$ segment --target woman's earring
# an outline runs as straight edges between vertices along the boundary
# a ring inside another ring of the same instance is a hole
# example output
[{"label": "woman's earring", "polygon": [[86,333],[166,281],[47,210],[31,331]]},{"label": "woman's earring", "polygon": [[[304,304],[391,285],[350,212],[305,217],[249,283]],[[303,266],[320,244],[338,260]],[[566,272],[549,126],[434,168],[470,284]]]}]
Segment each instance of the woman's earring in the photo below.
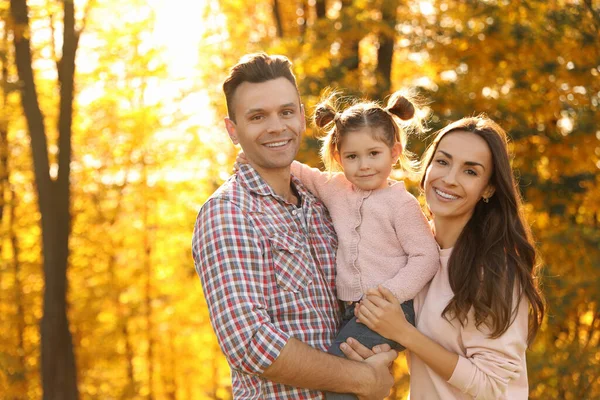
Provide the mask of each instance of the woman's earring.
[{"label": "woman's earring", "polygon": [[489,203],[489,198],[487,197],[483,197],[483,202],[488,203]]}]

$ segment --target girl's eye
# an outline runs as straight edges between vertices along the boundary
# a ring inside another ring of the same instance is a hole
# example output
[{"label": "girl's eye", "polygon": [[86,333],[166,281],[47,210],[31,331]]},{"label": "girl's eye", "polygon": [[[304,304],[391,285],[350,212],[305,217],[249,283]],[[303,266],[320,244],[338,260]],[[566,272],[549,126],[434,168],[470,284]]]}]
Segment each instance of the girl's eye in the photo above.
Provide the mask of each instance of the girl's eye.
[{"label": "girl's eye", "polygon": [[356,158],[356,155],[352,154],[350,155],[345,156],[347,157],[345,158],[350,159],[352,160]]},{"label": "girl's eye", "polygon": [[373,151],[369,154],[372,156],[373,156],[373,157],[378,155],[379,154],[381,153],[377,151]]}]

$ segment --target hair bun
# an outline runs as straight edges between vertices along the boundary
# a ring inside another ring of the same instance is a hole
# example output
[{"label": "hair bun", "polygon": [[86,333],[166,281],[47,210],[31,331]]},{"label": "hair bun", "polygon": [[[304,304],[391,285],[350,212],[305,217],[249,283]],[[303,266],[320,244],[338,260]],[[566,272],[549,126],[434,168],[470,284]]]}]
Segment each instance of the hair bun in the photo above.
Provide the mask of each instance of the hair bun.
[{"label": "hair bun", "polygon": [[332,108],[326,104],[319,104],[316,109],[314,115],[314,121],[316,125],[320,128],[324,127],[330,123],[334,120],[336,116],[336,112]]},{"label": "hair bun", "polygon": [[397,116],[403,120],[409,120],[414,117],[415,113],[415,107],[407,98],[396,92],[391,96],[386,109],[389,112]]}]

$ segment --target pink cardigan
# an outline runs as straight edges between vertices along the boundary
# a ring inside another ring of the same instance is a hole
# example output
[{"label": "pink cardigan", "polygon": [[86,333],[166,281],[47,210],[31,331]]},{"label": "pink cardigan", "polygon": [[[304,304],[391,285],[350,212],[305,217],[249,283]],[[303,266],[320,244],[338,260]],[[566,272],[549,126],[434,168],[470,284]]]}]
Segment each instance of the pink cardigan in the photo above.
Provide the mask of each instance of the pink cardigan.
[{"label": "pink cardigan", "polygon": [[321,200],[328,208],[338,237],[336,280],[338,298],[343,301],[358,301],[367,290],[381,284],[391,290],[401,302],[414,298],[439,269],[439,257],[437,245],[418,202],[406,189],[403,182],[391,181],[389,187],[372,191],[363,191],[353,186],[342,173],[329,174],[294,161],[292,165],[292,174],[299,178],[307,188]]},{"label": "pink cardigan", "polygon": [[528,323],[528,302],[524,298],[520,303],[515,319],[506,332],[496,339],[489,339],[489,330],[483,326],[476,329],[472,310],[468,315],[467,323],[463,326],[456,320],[447,321],[440,315],[453,296],[448,277],[448,261],[450,257],[451,249],[442,249],[440,253],[441,267],[432,280],[415,298],[416,326],[418,330],[448,350],[459,354],[459,360],[450,379],[446,381],[437,374],[415,355],[410,352],[410,400],[451,400],[455,399],[526,400],[528,396],[528,384],[525,351],[527,347]]}]

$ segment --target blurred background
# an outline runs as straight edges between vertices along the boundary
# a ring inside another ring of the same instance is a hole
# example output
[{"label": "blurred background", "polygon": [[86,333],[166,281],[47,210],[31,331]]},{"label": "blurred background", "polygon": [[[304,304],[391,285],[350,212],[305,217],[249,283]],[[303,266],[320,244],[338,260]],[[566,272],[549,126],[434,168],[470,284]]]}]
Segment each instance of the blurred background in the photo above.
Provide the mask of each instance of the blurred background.
[{"label": "blurred background", "polygon": [[[401,87],[415,87],[430,101],[430,132],[464,116],[486,112],[511,134],[515,168],[544,267],[543,285],[549,310],[542,330],[527,356],[532,399],[600,399],[600,239],[598,206],[600,202],[600,0],[260,0],[252,1],[230,0],[4,0],[0,2],[0,330],[0,399],[198,399],[231,399],[229,368],[216,342],[191,255],[191,236],[198,207],[230,175],[237,150],[229,143],[222,121],[226,111],[220,86],[229,68],[245,53],[259,51],[286,55],[292,60],[308,115],[326,86],[345,90],[345,94],[380,100]],[[319,167],[318,141],[310,127],[298,159]],[[394,366],[397,382],[390,399],[406,399],[408,383],[403,355]],[[429,136],[410,138],[409,149],[420,155]]]}]

